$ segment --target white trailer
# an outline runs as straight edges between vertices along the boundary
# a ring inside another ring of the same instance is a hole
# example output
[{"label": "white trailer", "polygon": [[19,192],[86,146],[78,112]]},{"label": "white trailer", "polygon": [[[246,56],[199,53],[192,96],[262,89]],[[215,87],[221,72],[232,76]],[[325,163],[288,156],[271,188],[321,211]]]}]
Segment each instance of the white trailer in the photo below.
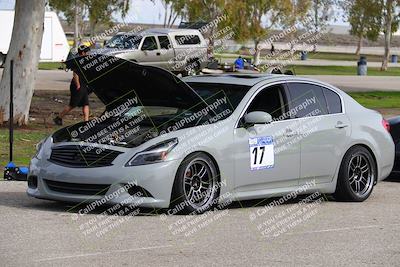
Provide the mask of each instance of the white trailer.
[{"label": "white trailer", "polygon": [[[57,15],[55,12],[45,12],[44,23],[44,29],[42,43],[41,47],[40,62],[58,62],[65,61],[70,50],[69,45],[62,27]],[[13,27],[14,19],[14,11],[10,10],[0,10],[0,66],[4,63],[9,47],[11,39]]]}]

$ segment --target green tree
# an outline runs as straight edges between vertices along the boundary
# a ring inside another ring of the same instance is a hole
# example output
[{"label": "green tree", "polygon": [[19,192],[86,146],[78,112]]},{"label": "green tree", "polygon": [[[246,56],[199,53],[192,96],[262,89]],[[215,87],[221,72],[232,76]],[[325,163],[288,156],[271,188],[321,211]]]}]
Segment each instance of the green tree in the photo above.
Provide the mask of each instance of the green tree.
[{"label": "green tree", "polygon": [[245,1],[238,0],[234,1],[230,1],[230,3],[227,7],[228,15],[235,31],[235,38],[237,41],[252,40],[255,47],[253,57],[255,65],[258,65],[260,61],[260,53],[263,48],[260,42],[265,39],[272,28],[286,21],[294,8],[291,0],[249,0]]},{"label": "green tree", "polygon": [[89,24],[90,34],[92,37],[95,33],[96,27],[99,23],[106,24],[111,26],[113,22],[112,17],[113,13],[117,12],[121,12],[122,17],[125,17],[129,9],[129,0],[81,0],[88,11]]},{"label": "green tree", "polygon": [[[324,31],[328,22],[333,18],[334,18],[334,8],[338,1],[334,0],[312,0],[311,7],[309,10],[309,14],[307,15],[311,18],[312,22],[312,23],[308,25],[309,29],[314,31],[315,34],[317,34]],[[316,44],[314,44],[314,53],[316,50]]]},{"label": "green tree", "polygon": [[[226,0],[192,0],[190,1],[186,1],[185,6],[185,11],[182,13],[184,18],[191,22],[197,22],[197,21],[209,23],[217,20],[227,14],[224,9],[227,2],[230,2]],[[207,34],[209,42],[208,49],[208,53],[211,57],[213,55],[215,38],[214,34],[220,26],[221,28],[224,23],[222,20],[222,23],[210,24]]]},{"label": "green tree", "polygon": [[162,1],[161,1],[164,7],[164,27],[168,27],[166,28],[172,27],[172,26],[179,17],[183,17],[185,14],[186,1],[184,0],[164,0]]},{"label": "green tree", "polygon": [[382,0],[355,0],[348,10],[348,20],[351,27],[350,34],[358,38],[358,43],[357,48],[355,53],[359,55],[361,50],[362,42],[364,38],[373,41],[377,40],[382,26]]},{"label": "green tree", "polygon": [[385,40],[384,49],[384,53],[382,61],[381,71],[386,71],[388,67],[388,63],[390,54],[390,48],[391,44],[392,34],[397,30],[399,21],[398,20],[398,16],[396,16],[395,12],[397,8],[398,8],[400,4],[400,0],[380,0],[382,1],[383,9],[382,15],[383,19],[383,31]]},{"label": "green tree", "polygon": [[[297,29],[300,26],[308,28],[308,25],[304,25],[304,23],[311,6],[311,0],[291,0],[293,8],[290,10],[290,14],[283,21],[283,26],[286,27],[290,27],[297,30],[292,31],[289,32],[288,35],[289,39],[296,39],[298,35],[299,31]],[[291,43],[291,50],[295,49],[294,48],[294,43]]]},{"label": "green tree", "polygon": [[68,24],[74,24],[74,47],[77,47],[79,39],[81,38],[81,33],[83,25],[83,20],[86,15],[83,4],[80,0],[49,0],[49,6],[54,10],[59,13],[63,13],[67,20]]},{"label": "green tree", "polygon": [[68,23],[70,24],[74,21],[74,46],[76,47],[81,36],[80,32],[83,30],[83,22],[85,19],[89,19],[90,36],[95,34],[96,27],[99,23],[112,25],[112,15],[116,12],[121,12],[122,17],[125,17],[129,9],[129,0],[49,0],[50,7],[59,12],[62,12],[66,18]]}]

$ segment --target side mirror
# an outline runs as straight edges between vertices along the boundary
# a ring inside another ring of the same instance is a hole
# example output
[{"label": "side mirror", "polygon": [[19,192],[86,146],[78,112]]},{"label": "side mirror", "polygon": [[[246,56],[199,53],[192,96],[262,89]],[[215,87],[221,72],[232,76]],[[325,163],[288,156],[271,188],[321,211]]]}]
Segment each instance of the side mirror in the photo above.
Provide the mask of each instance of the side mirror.
[{"label": "side mirror", "polygon": [[244,116],[244,121],[245,125],[250,126],[252,126],[256,124],[267,124],[272,122],[273,121],[272,117],[269,113],[261,111],[254,111],[249,113]]}]

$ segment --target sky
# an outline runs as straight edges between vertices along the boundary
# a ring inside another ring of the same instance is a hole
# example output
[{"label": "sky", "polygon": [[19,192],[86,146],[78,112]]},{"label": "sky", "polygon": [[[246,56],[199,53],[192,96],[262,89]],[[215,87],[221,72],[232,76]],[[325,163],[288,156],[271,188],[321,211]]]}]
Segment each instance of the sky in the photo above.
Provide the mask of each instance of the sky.
[{"label": "sky", "polygon": [[[128,14],[125,19],[125,22],[149,23],[152,24],[163,24],[164,10],[163,4],[159,0],[155,0],[154,3],[149,0],[130,0],[130,9]],[[9,10],[13,9],[15,4],[15,0],[0,0],[0,9],[5,9]],[[115,20],[122,22],[122,18],[119,14],[115,14]]]},{"label": "sky", "polygon": [[[154,24],[163,24],[164,12],[164,8],[162,2],[159,0],[149,1],[151,0],[130,0],[130,9],[126,18],[125,17],[125,22],[145,23]],[[13,9],[16,0],[0,0],[0,9]],[[337,16],[339,17],[338,21],[333,22],[330,24],[341,25],[347,25],[347,23],[342,20],[341,16]],[[115,18],[118,21],[123,21],[120,15],[116,13]],[[177,20],[176,24],[179,24],[180,20]]]}]

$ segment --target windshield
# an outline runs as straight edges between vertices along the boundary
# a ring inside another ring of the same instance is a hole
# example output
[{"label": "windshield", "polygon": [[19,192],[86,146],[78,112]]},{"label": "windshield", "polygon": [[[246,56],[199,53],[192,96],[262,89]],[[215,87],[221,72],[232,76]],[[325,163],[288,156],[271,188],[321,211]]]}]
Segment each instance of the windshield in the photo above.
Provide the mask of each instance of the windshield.
[{"label": "windshield", "polygon": [[[120,117],[124,121],[128,121],[138,116],[143,118],[142,124],[144,124],[162,129],[166,126],[172,124],[179,124],[179,128],[184,128],[213,123],[225,119],[231,115],[250,88],[249,86],[227,84],[203,83],[188,83],[200,97],[198,101],[194,102],[190,105],[182,105],[182,99],[178,96],[172,96],[168,99],[160,95],[145,96],[139,97],[132,91],[124,96],[124,102],[116,101],[112,104],[107,106],[107,110],[113,114],[113,117]],[[131,99],[130,105],[126,105],[126,99]],[[118,112],[113,111],[118,110]]]},{"label": "windshield", "polygon": [[147,107],[141,106],[135,106],[130,109],[123,114],[123,116],[131,117],[134,116],[139,113],[146,112],[147,115],[151,117],[154,116],[173,115],[177,114],[177,113],[179,109],[177,108],[170,107],[154,106]]},{"label": "windshield", "polygon": [[227,84],[208,83],[204,83],[192,82],[188,83],[191,87],[193,89],[204,99],[205,99],[208,105],[211,105],[213,101],[217,98],[221,96],[226,96],[228,101],[227,105],[221,105],[222,108],[228,107],[235,111],[240,102],[247,93],[251,87],[243,85]]},{"label": "windshield", "polygon": [[113,37],[106,43],[105,47],[110,48],[129,49],[138,49],[140,43],[142,39],[142,36],[138,35],[137,35],[118,34]]},{"label": "windshield", "polygon": [[135,120],[136,117],[142,117],[141,125],[153,126],[161,130],[162,130],[173,124],[179,125],[179,128],[184,128],[196,126],[206,121],[211,118],[214,114],[214,110],[202,111],[195,107],[188,109],[183,109],[172,105],[164,106],[160,101],[159,105],[153,106],[134,106],[129,108],[118,114],[114,114],[114,118],[124,121],[130,121]]}]

